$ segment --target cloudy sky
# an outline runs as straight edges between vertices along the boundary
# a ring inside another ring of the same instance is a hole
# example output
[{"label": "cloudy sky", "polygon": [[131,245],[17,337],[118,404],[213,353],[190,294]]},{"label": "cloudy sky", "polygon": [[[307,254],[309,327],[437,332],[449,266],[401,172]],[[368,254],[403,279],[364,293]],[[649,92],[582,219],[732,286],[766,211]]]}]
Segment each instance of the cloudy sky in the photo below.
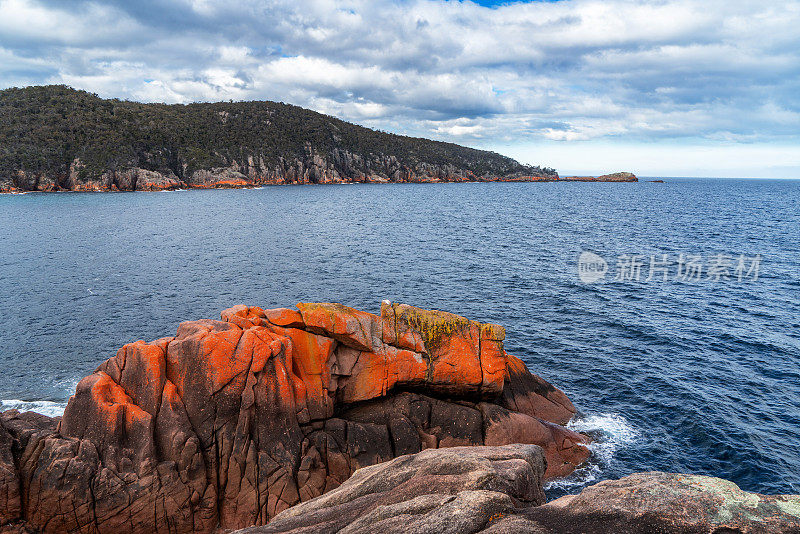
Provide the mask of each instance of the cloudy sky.
[{"label": "cloudy sky", "polygon": [[630,170],[640,175],[800,177],[800,1],[678,0],[567,0],[551,2],[510,2],[438,0],[175,0],[171,2],[152,0],[0,0],[0,87],[61,82],[106,96],[149,102],[175,102],[265,99],[289,102],[374,128],[456,142],[507,154],[524,162],[553,166],[563,174]]}]

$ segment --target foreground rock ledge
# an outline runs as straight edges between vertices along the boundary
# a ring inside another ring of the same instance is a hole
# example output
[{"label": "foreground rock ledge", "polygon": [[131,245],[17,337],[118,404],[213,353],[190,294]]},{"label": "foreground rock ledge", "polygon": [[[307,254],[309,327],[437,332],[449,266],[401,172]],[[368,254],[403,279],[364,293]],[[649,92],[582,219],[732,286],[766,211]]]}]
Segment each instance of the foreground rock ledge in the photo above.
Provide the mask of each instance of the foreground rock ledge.
[{"label": "foreground rock ledge", "polygon": [[[540,444],[547,462],[538,464],[537,478],[566,475],[588,457],[587,438],[563,427],[576,411],[566,396],[503,350],[504,330],[500,326],[475,322],[456,315],[383,302],[380,316],[335,304],[299,304],[296,310],[238,306],[221,312],[222,321],[204,320],[181,323],[175,337],[126,345],[79,384],[61,419],[11,411],[0,414],[0,524],[10,531],[73,532],[205,532],[262,525],[281,512],[337,488],[358,469],[429,449],[471,445]],[[541,491],[535,489],[522,500],[541,501]],[[501,460],[496,469],[512,468]]]},{"label": "foreground rock ledge", "polygon": [[311,533],[329,533],[340,532],[373,534],[377,532],[442,533],[462,533],[479,532],[490,523],[527,506],[544,504],[545,497],[542,487],[545,469],[545,460],[541,448],[535,445],[510,445],[495,447],[459,447],[447,449],[431,449],[413,455],[403,456],[385,463],[360,469],[340,487],[320,497],[294,507],[280,514],[266,526],[244,529],[240,534]]},{"label": "foreground rock ledge", "polygon": [[748,533],[771,534],[800,532],[800,496],[765,496],[741,491],[735,484],[718,478],[653,472],[636,474],[616,481],[606,481],[586,489],[579,495],[566,496],[542,506],[543,498],[541,484],[545,468],[543,451],[534,445],[429,450],[358,470],[348,481],[329,493],[281,513],[266,526],[245,529],[236,534],[323,534],[339,532],[343,534],[405,533],[412,534],[468,534],[480,532],[488,534],[574,534],[597,533],[631,534]]}]

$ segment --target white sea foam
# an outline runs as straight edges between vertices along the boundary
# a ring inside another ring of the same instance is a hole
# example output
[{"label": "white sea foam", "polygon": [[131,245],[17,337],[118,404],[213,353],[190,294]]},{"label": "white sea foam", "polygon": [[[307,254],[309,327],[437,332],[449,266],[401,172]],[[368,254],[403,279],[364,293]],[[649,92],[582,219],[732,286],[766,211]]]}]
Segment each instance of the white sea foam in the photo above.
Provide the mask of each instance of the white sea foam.
[{"label": "white sea foam", "polygon": [[552,480],[545,484],[545,490],[557,489],[567,491],[576,490],[600,478],[604,469],[608,468],[614,460],[614,456],[617,451],[635,442],[640,433],[631,423],[621,415],[612,413],[606,413],[577,417],[567,425],[569,429],[590,435],[594,441],[588,446],[592,454],[587,462],[567,477]]},{"label": "white sea foam", "polygon": [[21,412],[30,411],[51,417],[62,416],[64,412],[67,402],[57,402],[44,400],[30,401],[25,401],[13,399],[7,400],[0,400],[0,411],[15,409]]}]

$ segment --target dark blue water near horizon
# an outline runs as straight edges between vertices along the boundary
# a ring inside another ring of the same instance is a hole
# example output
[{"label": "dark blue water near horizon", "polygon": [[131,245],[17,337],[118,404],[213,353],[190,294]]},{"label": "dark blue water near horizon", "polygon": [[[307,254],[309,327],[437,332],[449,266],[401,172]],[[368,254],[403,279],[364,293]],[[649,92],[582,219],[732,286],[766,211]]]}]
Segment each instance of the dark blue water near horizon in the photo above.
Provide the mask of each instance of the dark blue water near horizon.
[{"label": "dark blue water near horizon", "polygon": [[[377,313],[381,299],[446,310],[507,327],[506,349],[524,360],[531,370],[565,390],[581,412],[571,426],[596,436],[592,461],[573,476],[549,485],[549,496],[578,491],[586,483],[649,469],[724,476],[749,491],[800,494],[800,180],[667,179],[665,183],[513,183],[287,186],[258,189],[153,193],[84,193],[0,195],[0,409],[16,407],[57,414],[79,380],[126,342],[170,336],[182,320],[218,317],[220,310],[241,302],[266,307],[291,306],[300,301],[335,301]],[[678,280],[674,271],[647,281],[650,255],[676,260],[680,254],[699,254],[706,268],[718,253],[730,258],[729,279]],[[588,285],[578,278],[577,261],[582,251],[591,251],[607,259],[610,270],[604,281]],[[620,254],[639,254],[644,260],[640,280],[614,280]],[[759,276],[735,276],[738,255],[761,256]]]}]

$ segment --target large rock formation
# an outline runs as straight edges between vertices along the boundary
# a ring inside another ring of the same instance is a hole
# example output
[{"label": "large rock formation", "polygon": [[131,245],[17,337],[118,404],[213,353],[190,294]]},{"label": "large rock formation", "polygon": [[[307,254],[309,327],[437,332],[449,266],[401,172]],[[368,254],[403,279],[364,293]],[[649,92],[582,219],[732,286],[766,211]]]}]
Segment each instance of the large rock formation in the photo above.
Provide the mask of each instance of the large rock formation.
[{"label": "large rock formation", "polygon": [[800,532],[800,496],[766,496],[744,492],[732,483],[718,478],[653,472],[636,474],[616,481],[605,481],[584,490],[581,494],[566,496],[544,505],[541,487],[544,469],[544,453],[535,445],[429,450],[359,470],[345,483],[323,496],[300,504],[278,515],[266,526],[246,529],[240,534],[372,534],[376,532],[398,534],[577,534],[604,533],[629,534],[772,534]]},{"label": "large rock formation", "polygon": [[78,384],[61,420],[10,411],[0,415],[0,523],[45,532],[204,532],[263,524],[283,510],[337,488],[358,469],[426,449],[468,445],[539,444],[548,462],[544,477],[565,475],[588,457],[587,438],[563,427],[576,410],[562,392],[530,373],[522,362],[503,351],[503,327],[475,322],[456,315],[383,302],[379,316],[335,304],[299,304],[297,310],[237,306],[222,312],[222,321],[204,320],[181,323],[175,337],[128,344]]}]

